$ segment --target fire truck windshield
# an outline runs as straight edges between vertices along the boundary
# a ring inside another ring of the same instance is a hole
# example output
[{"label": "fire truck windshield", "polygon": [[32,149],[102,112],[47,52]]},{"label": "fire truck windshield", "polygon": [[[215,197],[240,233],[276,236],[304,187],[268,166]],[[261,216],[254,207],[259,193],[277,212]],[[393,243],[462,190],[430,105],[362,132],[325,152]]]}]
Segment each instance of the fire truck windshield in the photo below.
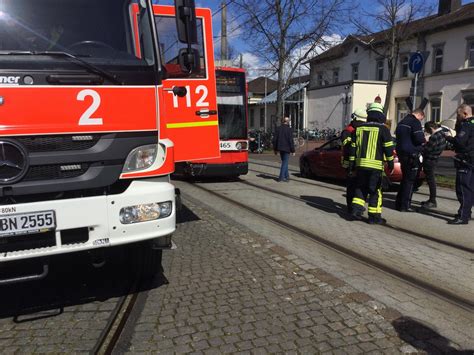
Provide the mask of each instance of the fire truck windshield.
[{"label": "fire truck windshield", "polygon": [[[151,9],[142,8],[135,0],[2,0],[0,4],[0,54],[11,54],[7,56],[0,56],[0,61],[13,61],[14,53],[27,52],[37,54],[48,52],[60,52],[67,53],[80,58],[96,66],[111,66],[148,67],[154,64],[153,44],[149,16],[144,14]],[[45,68],[51,68],[50,62],[54,62],[54,68],[73,65],[74,61],[64,60],[64,56],[46,55],[44,59],[40,60],[36,57],[22,55],[20,61],[29,61],[30,68],[37,68],[41,65]],[[139,29],[140,33],[136,33],[134,29]],[[135,43],[140,39],[140,44]]]},{"label": "fire truck windshield", "polygon": [[220,139],[245,139],[247,136],[246,99],[246,95],[245,76],[243,72],[232,71],[228,70],[216,70],[217,94],[218,107],[219,129]]}]

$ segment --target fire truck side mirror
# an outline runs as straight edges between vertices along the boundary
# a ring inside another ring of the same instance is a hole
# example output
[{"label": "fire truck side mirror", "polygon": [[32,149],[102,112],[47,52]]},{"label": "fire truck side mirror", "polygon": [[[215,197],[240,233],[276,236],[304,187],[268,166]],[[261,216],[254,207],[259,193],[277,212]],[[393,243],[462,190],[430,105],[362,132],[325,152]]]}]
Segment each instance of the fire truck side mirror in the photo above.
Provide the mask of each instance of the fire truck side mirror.
[{"label": "fire truck side mirror", "polygon": [[198,49],[188,48],[182,48],[179,52],[178,58],[180,67],[183,72],[192,73],[198,73],[200,70],[200,57]]},{"label": "fire truck side mirror", "polygon": [[173,87],[172,91],[175,96],[181,97],[185,97],[187,95],[187,91],[186,87],[174,86],[176,87]]},{"label": "fire truck side mirror", "polygon": [[198,44],[197,33],[197,28],[195,6],[195,0],[175,0],[176,22],[178,37],[179,41],[183,43],[187,43],[190,48],[192,44]]}]

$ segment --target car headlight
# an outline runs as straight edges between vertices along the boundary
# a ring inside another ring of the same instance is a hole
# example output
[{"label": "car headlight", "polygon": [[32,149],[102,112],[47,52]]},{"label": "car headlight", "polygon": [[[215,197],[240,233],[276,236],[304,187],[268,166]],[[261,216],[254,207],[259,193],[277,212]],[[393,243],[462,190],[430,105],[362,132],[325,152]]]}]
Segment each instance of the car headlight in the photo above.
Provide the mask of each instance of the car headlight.
[{"label": "car headlight", "polygon": [[144,146],[141,146],[134,149],[130,152],[125,162],[122,172],[125,173],[143,170],[147,169],[154,164],[157,154],[157,145],[148,145]]},{"label": "car headlight", "polygon": [[172,202],[170,201],[159,203],[155,203],[143,204],[131,206],[124,207],[120,210],[119,215],[120,222],[123,224],[130,224],[143,222],[165,218],[170,216],[172,212]]}]

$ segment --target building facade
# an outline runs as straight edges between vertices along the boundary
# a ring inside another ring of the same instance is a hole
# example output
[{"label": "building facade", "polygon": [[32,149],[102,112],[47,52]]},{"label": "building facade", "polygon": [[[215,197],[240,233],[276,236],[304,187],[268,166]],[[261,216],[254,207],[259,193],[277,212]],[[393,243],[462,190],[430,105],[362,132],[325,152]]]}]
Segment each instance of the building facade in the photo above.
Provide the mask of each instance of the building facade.
[{"label": "building facade", "polygon": [[[414,81],[408,67],[410,54],[419,51],[425,55],[426,59],[423,70],[419,77],[417,88],[417,107],[423,97],[430,101],[425,109],[427,120],[438,122],[448,119],[455,119],[455,110],[462,102],[474,106],[474,4],[461,5],[460,0],[440,0],[438,14],[412,22],[412,35],[402,43],[397,65],[397,69],[388,108],[388,116],[392,129],[408,113],[407,98],[413,95]],[[341,129],[347,122],[351,112],[357,108],[363,108],[378,95],[385,101],[388,70],[387,61],[378,56],[367,43],[370,38],[362,39],[350,36],[341,43],[309,61],[311,78],[307,93],[308,99],[308,127],[321,128],[327,127]]]}]

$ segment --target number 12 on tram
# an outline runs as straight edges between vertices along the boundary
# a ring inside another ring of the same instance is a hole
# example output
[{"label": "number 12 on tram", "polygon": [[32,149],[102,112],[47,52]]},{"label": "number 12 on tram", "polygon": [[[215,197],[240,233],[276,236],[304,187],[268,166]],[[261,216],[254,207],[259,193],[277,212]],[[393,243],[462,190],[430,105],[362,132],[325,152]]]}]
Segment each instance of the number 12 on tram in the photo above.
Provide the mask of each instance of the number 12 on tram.
[{"label": "number 12 on tram", "polygon": [[244,69],[227,67],[216,67],[216,78],[220,147],[221,158],[206,159],[176,164],[176,174],[197,177],[217,177],[234,178],[248,173],[248,146],[247,133],[248,129],[247,112],[247,88]]}]

